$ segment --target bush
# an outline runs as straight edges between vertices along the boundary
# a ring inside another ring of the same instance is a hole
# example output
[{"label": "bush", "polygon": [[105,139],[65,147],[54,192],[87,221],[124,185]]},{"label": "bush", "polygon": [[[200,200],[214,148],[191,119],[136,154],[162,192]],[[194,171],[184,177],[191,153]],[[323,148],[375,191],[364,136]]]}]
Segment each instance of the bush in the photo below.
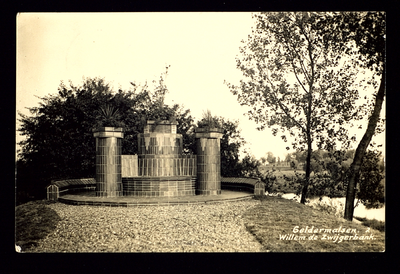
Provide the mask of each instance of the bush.
[{"label": "bush", "polygon": [[344,203],[336,199],[332,199],[325,197],[326,198],[321,198],[314,200],[310,201],[309,206],[310,206],[322,212],[324,212],[328,214],[333,215],[340,218],[343,214],[344,210]]}]

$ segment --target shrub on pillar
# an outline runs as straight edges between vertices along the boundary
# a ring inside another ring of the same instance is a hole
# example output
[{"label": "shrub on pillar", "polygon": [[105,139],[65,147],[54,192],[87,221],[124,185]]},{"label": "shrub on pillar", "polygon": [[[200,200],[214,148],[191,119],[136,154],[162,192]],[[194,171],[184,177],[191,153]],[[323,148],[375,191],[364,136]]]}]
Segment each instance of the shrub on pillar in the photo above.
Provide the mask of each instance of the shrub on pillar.
[{"label": "shrub on pillar", "polygon": [[201,195],[217,195],[221,194],[221,178],[220,141],[223,135],[223,129],[218,128],[203,127],[205,128],[197,128],[196,131],[197,161],[197,173],[196,194]]},{"label": "shrub on pillar", "polygon": [[122,196],[122,186],[121,163],[121,157],[122,147],[121,149],[123,134],[123,129],[119,127],[101,127],[93,130],[96,141],[96,196],[103,197],[115,197]]}]

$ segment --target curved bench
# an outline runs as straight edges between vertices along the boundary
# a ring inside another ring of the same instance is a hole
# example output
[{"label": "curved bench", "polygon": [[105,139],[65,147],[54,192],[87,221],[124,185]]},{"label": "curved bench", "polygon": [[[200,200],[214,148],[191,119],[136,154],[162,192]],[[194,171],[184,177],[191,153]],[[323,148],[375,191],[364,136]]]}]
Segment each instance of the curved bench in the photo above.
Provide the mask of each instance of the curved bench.
[{"label": "curved bench", "polygon": [[243,191],[252,193],[257,196],[261,196],[265,195],[265,183],[264,183],[258,178],[253,178],[225,177],[221,177],[221,189],[234,190],[239,191]]},{"label": "curved bench", "polygon": [[[72,192],[95,191],[96,187],[96,182],[94,178],[87,178],[83,179],[69,179],[65,180],[53,181],[47,188],[47,200],[57,200],[61,196]],[[258,178],[248,178],[226,177],[221,177],[221,189],[233,190],[238,191],[243,191],[251,193],[257,196],[261,196],[265,195],[265,184]]]},{"label": "curved bench", "polygon": [[69,179],[65,180],[53,181],[51,183],[47,188],[47,199],[50,200],[56,200],[61,196],[72,192],[76,192],[93,191],[96,189],[96,180],[93,178],[86,178],[82,179]]}]

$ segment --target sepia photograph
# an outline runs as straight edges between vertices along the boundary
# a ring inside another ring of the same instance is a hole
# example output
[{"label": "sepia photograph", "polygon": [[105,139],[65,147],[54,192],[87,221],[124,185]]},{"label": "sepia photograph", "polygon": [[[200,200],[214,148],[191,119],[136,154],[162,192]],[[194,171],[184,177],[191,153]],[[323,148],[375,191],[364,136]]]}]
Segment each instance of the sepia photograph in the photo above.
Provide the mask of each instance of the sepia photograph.
[{"label": "sepia photograph", "polygon": [[386,13],[378,11],[312,12],[21,12],[16,15],[15,248],[16,253],[313,253],[386,252],[385,208],[386,42]]}]

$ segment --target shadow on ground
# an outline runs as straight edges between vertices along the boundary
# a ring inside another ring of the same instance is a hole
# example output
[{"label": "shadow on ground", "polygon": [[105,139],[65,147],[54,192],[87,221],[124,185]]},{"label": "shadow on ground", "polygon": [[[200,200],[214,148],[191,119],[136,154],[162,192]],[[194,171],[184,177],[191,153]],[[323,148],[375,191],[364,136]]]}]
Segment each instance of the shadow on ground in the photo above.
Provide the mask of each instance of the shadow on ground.
[{"label": "shadow on ground", "polygon": [[15,216],[16,221],[15,228],[15,244],[21,248],[21,251],[24,251],[29,248],[37,245],[37,241],[44,238],[47,235],[53,231],[54,231],[58,223],[61,219],[59,215],[52,209],[46,206],[47,205],[52,203],[51,201],[42,200],[38,201],[34,201],[23,204],[16,207]]}]

